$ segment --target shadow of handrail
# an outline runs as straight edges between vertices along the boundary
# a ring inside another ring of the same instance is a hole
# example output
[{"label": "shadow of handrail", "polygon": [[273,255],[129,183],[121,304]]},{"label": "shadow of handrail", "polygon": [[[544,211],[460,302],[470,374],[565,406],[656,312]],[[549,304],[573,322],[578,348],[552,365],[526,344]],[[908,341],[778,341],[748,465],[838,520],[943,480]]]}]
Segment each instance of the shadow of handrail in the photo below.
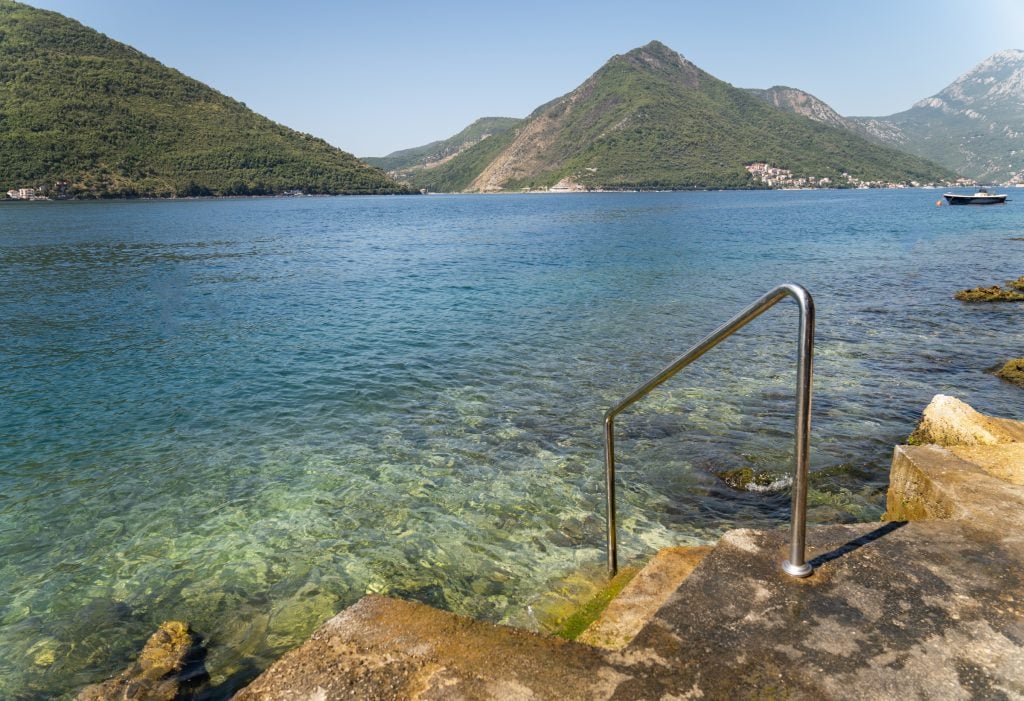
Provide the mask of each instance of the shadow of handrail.
[{"label": "shadow of handrail", "polygon": [[810,563],[815,569],[826,563],[837,559],[855,551],[907,525],[907,521],[894,521],[885,524],[868,533],[848,542],[833,550],[813,558]]}]

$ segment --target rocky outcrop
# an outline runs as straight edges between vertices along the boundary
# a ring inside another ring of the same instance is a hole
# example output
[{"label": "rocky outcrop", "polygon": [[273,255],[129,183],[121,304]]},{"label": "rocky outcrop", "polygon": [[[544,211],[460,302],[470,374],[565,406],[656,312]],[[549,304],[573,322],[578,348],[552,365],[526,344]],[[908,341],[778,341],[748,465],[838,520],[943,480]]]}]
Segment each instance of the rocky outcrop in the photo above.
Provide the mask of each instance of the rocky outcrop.
[{"label": "rocky outcrop", "polygon": [[932,444],[943,446],[976,445],[993,445],[1003,443],[1024,442],[1024,422],[982,415],[969,405],[953,397],[939,394],[935,396],[926,408],[917,427],[907,440],[911,445]]},{"label": "rocky outcrop", "polygon": [[1008,361],[1000,368],[995,373],[996,376],[1014,384],[1024,387],[1024,358],[1016,358]]},{"label": "rocky outcrop", "polygon": [[999,533],[1024,527],[1024,435],[1024,422],[983,415],[955,397],[936,395],[925,410],[918,427],[910,437],[910,442],[918,445],[897,446],[894,452],[884,519],[898,521],[941,519],[958,519],[970,522],[973,526]]},{"label": "rocky outcrop", "polygon": [[1012,290],[1008,290],[996,285],[987,287],[979,287],[959,291],[954,294],[954,298],[963,302],[1017,302],[1024,301],[1024,293]]},{"label": "rocky outcrop", "polygon": [[773,492],[789,486],[792,482],[788,476],[775,474],[767,472],[755,472],[751,467],[744,467],[724,471],[717,474],[718,478],[731,488],[740,491]]},{"label": "rocky outcrop", "polygon": [[801,90],[784,86],[774,86],[765,90],[755,89],[747,90],[752,94],[779,109],[795,114],[835,127],[854,130],[854,124],[846,120],[827,104],[813,95]]},{"label": "rocky outcrop", "polygon": [[183,689],[204,677],[202,661],[204,651],[200,646],[200,637],[191,631],[188,623],[177,621],[167,621],[160,624],[159,628],[147,641],[136,663],[109,680],[86,687],[77,695],[77,701],[111,701],[120,699],[135,701],[173,701],[179,697]]}]

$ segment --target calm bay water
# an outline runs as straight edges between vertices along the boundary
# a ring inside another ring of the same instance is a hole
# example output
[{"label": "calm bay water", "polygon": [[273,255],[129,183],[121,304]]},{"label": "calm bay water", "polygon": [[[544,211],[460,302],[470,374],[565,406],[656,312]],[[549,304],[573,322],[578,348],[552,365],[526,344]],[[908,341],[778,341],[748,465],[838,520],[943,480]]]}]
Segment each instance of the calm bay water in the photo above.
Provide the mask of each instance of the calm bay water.
[{"label": "calm bay water", "polygon": [[[604,194],[557,196],[275,199],[161,202],[31,203],[0,207],[0,699],[32,699],[64,694],[122,669],[162,619],[185,619],[208,638],[212,696],[224,696],[334,613],[369,591],[411,598],[489,620],[536,628],[533,606],[568,573],[604,564],[601,416],[605,409],[749,302],[779,282],[800,282],[814,294],[818,310],[810,520],[821,523],[877,519],[883,510],[889,456],[934,393],[954,394],[985,412],[1020,416],[1024,394],[985,371],[1024,352],[1023,306],[963,305],[950,297],[956,289],[1003,282],[1024,272],[1024,209],[1015,201],[1002,208],[935,208],[935,191]],[[788,519],[788,491],[735,491],[716,475],[745,466],[785,482],[791,457],[796,305],[786,301],[619,419],[621,558],[639,558],[666,544],[710,541],[728,527],[781,527]]]}]

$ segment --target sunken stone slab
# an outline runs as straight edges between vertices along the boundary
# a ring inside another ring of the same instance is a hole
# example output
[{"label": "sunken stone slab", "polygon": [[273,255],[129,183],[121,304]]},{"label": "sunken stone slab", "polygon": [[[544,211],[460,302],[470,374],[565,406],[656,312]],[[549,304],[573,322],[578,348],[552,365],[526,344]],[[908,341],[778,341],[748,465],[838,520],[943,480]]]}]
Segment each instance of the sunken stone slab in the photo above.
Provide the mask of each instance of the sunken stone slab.
[{"label": "sunken stone slab", "polygon": [[479,622],[416,603],[372,595],[365,597],[327,622],[303,646],[285,655],[260,677],[234,697],[237,701],[261,701],[357,699],[361,701],[420,699],[476,699],[609,698],[618,679],[593,648],[521,630]]}]

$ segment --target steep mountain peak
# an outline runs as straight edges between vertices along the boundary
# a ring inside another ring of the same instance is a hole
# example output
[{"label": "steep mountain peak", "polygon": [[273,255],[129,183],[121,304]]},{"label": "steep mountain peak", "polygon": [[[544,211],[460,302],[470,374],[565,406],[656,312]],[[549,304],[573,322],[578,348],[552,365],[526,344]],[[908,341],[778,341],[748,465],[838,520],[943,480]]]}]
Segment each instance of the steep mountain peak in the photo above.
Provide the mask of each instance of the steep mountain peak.
[{"label": "steep mountain peak", "polygon": [[691,88],[697,88],[705,73],[682,55],[659,41],[653,40],[647,44],[632,50],[625,54],[613,56],[606,65],[619,65],[624,64],[643,71],[658,73],[676,80],[681,80],[683,84]]},{"label": "steep mountain peak", "polygon": [[626,53],[627,57],[633,55],[652,57],[664,60],[674,61],[678,58],[682,58],[681,54],[672,49],[658,40],[653,40],[643,46],[634,49]]},{"label": "steep mountain peak", "polygon": [[944,109],[956,109],[975,108],[984,113],[985,108],[1010,100],[1018,103],[1024,99],[1024,50],[1003,50],[992,55],[961,76],[955,81],[935,96],[919,101],[913,107]]},{"label": "steep mountain peak", "polygon": [[937,94],[917,102],[909,109],[887,117],[867,118],[847,118],[857,130],[885,143],[898,145],[901,149],[954,169],[963,175],[985,182],[1024,182],[1024,51],[1013,49],[994,53],[963,74]]},{"label": "steep mountain peak", "polygon": [[[655,41],[612,58],[574,90],[537,108],[519,126],[476,144],[429,172],[425,171],[411,179],[421,188],[489,192],[537,188],[574,189],[621,189],[742,188],[762,185],[750,168],[753,164],[770,165],[791,172],[794,183],[856,184],[860,182],[932,181],[952,175],[934,165],[867,142],[846,130],[831,128],[771,107],[749,93],[712,76],[660,42]],[[827,115],[831,111],[814,97],[782,87],[792,93],[790,100]]]}]

